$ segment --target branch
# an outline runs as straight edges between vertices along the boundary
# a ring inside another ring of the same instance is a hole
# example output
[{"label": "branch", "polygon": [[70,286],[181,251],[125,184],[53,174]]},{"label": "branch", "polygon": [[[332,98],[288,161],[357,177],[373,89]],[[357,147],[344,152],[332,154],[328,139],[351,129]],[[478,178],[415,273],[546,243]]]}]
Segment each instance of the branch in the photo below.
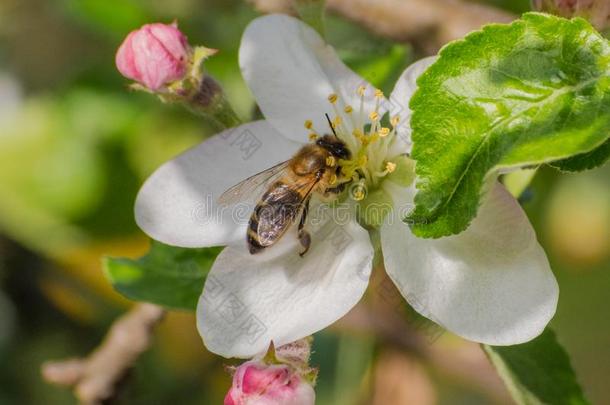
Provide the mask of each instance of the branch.
[{"label": "branch", "polygon": [[[350,20],[363,26],[373,33],[400,42],[412,42],[425,53],[434,54],[445,44],[453,40],[458,39],[488,23],[497,22],[505,23],[513,20],[516,16],[487,5],[471,3],[459,0],[326,0],[327,9]],[[290,0],[248,0],[262,13],[283,13],[294,14]]]},{"label": "branch", "polygon": [[81,404],[94,405],[113,397],[116,392],[117,385],[121,382],[140,355],[150,347],[153,329],[163,318],[165,310],[158,306],[151,304],[137,304],[132,310],[115,321],[101,345],[86,358],[72,359],[44,363],[41,369],[43,377],[47,381],[58,385],[72,387]]}]

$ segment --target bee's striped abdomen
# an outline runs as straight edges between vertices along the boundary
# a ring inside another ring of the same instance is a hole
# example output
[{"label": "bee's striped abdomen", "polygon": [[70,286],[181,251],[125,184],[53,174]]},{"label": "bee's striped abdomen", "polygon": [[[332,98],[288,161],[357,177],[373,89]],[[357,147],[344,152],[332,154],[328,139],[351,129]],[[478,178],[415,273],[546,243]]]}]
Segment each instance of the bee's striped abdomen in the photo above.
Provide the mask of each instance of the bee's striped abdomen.
[{"label": "bee's striped abdomen", "polygon": [[273,245],[281,237],[296,218],[302,205],[303,197],[300,193],[294,190],[285,182],[281,180],[273,184],[262,197],[260,201],[255,208],[251,216],[247,232],[247,241],[250,253],[254,254],[269,246]]}]

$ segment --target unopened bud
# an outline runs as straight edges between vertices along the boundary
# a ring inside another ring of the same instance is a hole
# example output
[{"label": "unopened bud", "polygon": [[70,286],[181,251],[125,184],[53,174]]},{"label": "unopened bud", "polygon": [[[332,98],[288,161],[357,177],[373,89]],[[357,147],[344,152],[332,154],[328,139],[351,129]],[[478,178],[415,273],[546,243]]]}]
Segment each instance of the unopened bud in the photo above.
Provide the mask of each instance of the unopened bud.
[{"label": "unopened bud", "polygon": [[188,44],[186,36],[179,30],[176,23],[169,24],[156,23],[145,25],[129,34],[118,49],[116,56],[116,66],[122,75],[135,81],[131,88],[156,94],[164,102],[182,103],[190,110],[210,121],[221,129],[238,125],[240,121],[228,102],[220,85],[203,71],[203,62],[218,51],[201,46],[192,47]]},{"label": "unopened bud", "polygon": [[182,79],[186,75],[191,51],[186,37],[177,27],[176,23],[168,24],[154,23],[145,25],[129,34],[119,48],[116,55],[116,65],[122,75],[137,82],[153,92],[174,81]]},{"label": "unopened bud", "polygon": [[234,372],[232,385],[224,400],[224,405],[315,405],[315,393],[313,386],[315,379],[316,371],[309,368],[307,364],[309,359],[310,345],[311,340],[305,339],[282,347],[276,351],[272,344],[264,358],[250,360],[236,368]]}]

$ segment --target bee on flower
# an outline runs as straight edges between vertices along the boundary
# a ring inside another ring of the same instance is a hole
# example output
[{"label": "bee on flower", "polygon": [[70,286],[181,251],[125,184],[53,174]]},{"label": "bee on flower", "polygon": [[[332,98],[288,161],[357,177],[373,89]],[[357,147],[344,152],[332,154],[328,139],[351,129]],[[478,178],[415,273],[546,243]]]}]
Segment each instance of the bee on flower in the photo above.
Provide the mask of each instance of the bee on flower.
[{"label": "bee on flower", "polygon": [[[557,305],[558,287],[546,257],[527,218],[517,201],[498,182],[491,185],[471,226],[461,234],[434,240],[416,238],[403,220],[413,206],[415,163],[410,158],[409,101],[416,89],[416,79],[436,58],[424,58],[405,69],[388,98],[344,65],[333,50],[314,30],[291,16],[271,15],[255,19],[244,32],[239,54],[241,71],[265,118],[226,130],[163,165],[150,177],[139,192],[135,208],[137,224],[151,237],[167,244],[186,247],[225,246],[210,271],[197,308],[198,329],[208,350],[227,357],[252,357],[265,351],[271,341],[281,345],[295,341],[329,326],[357,304],[367,288],[375,256],[382,258],[386,271],[405,299],[426,317],[466,339],[498,346],[526,342],[539,335],[552,317]],[[371,230],[379,233],[379,239],[371,239]]]}]

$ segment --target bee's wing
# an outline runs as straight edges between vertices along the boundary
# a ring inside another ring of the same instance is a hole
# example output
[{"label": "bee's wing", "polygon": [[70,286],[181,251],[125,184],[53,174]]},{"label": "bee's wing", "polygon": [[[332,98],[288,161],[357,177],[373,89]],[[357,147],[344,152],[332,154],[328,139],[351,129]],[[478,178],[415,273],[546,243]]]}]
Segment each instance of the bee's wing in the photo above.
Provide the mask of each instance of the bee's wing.
[{"label": "bee's wing", "polygon": [[241,201],[255,193],[260,189],[276,180],[281,174],[283,174],[290,161],[290,160],[280,163],[259,173],[251,176],[228,189],[217,199],[217,202],[222,205],[229,205]]},{"label": "bee's wing", "polygon": [[316,185],[320,180],[315,177],[311,176],[302,179],[288,186],[275,188],[266,193],[262,204],[257,207],[265,207],[260,211],[255,210],[256,214],[256,226],[255,230],[257,243],[264,247],[270,246],[282,237],[288,228],[292,225],[307,203],[310,196]]}]

